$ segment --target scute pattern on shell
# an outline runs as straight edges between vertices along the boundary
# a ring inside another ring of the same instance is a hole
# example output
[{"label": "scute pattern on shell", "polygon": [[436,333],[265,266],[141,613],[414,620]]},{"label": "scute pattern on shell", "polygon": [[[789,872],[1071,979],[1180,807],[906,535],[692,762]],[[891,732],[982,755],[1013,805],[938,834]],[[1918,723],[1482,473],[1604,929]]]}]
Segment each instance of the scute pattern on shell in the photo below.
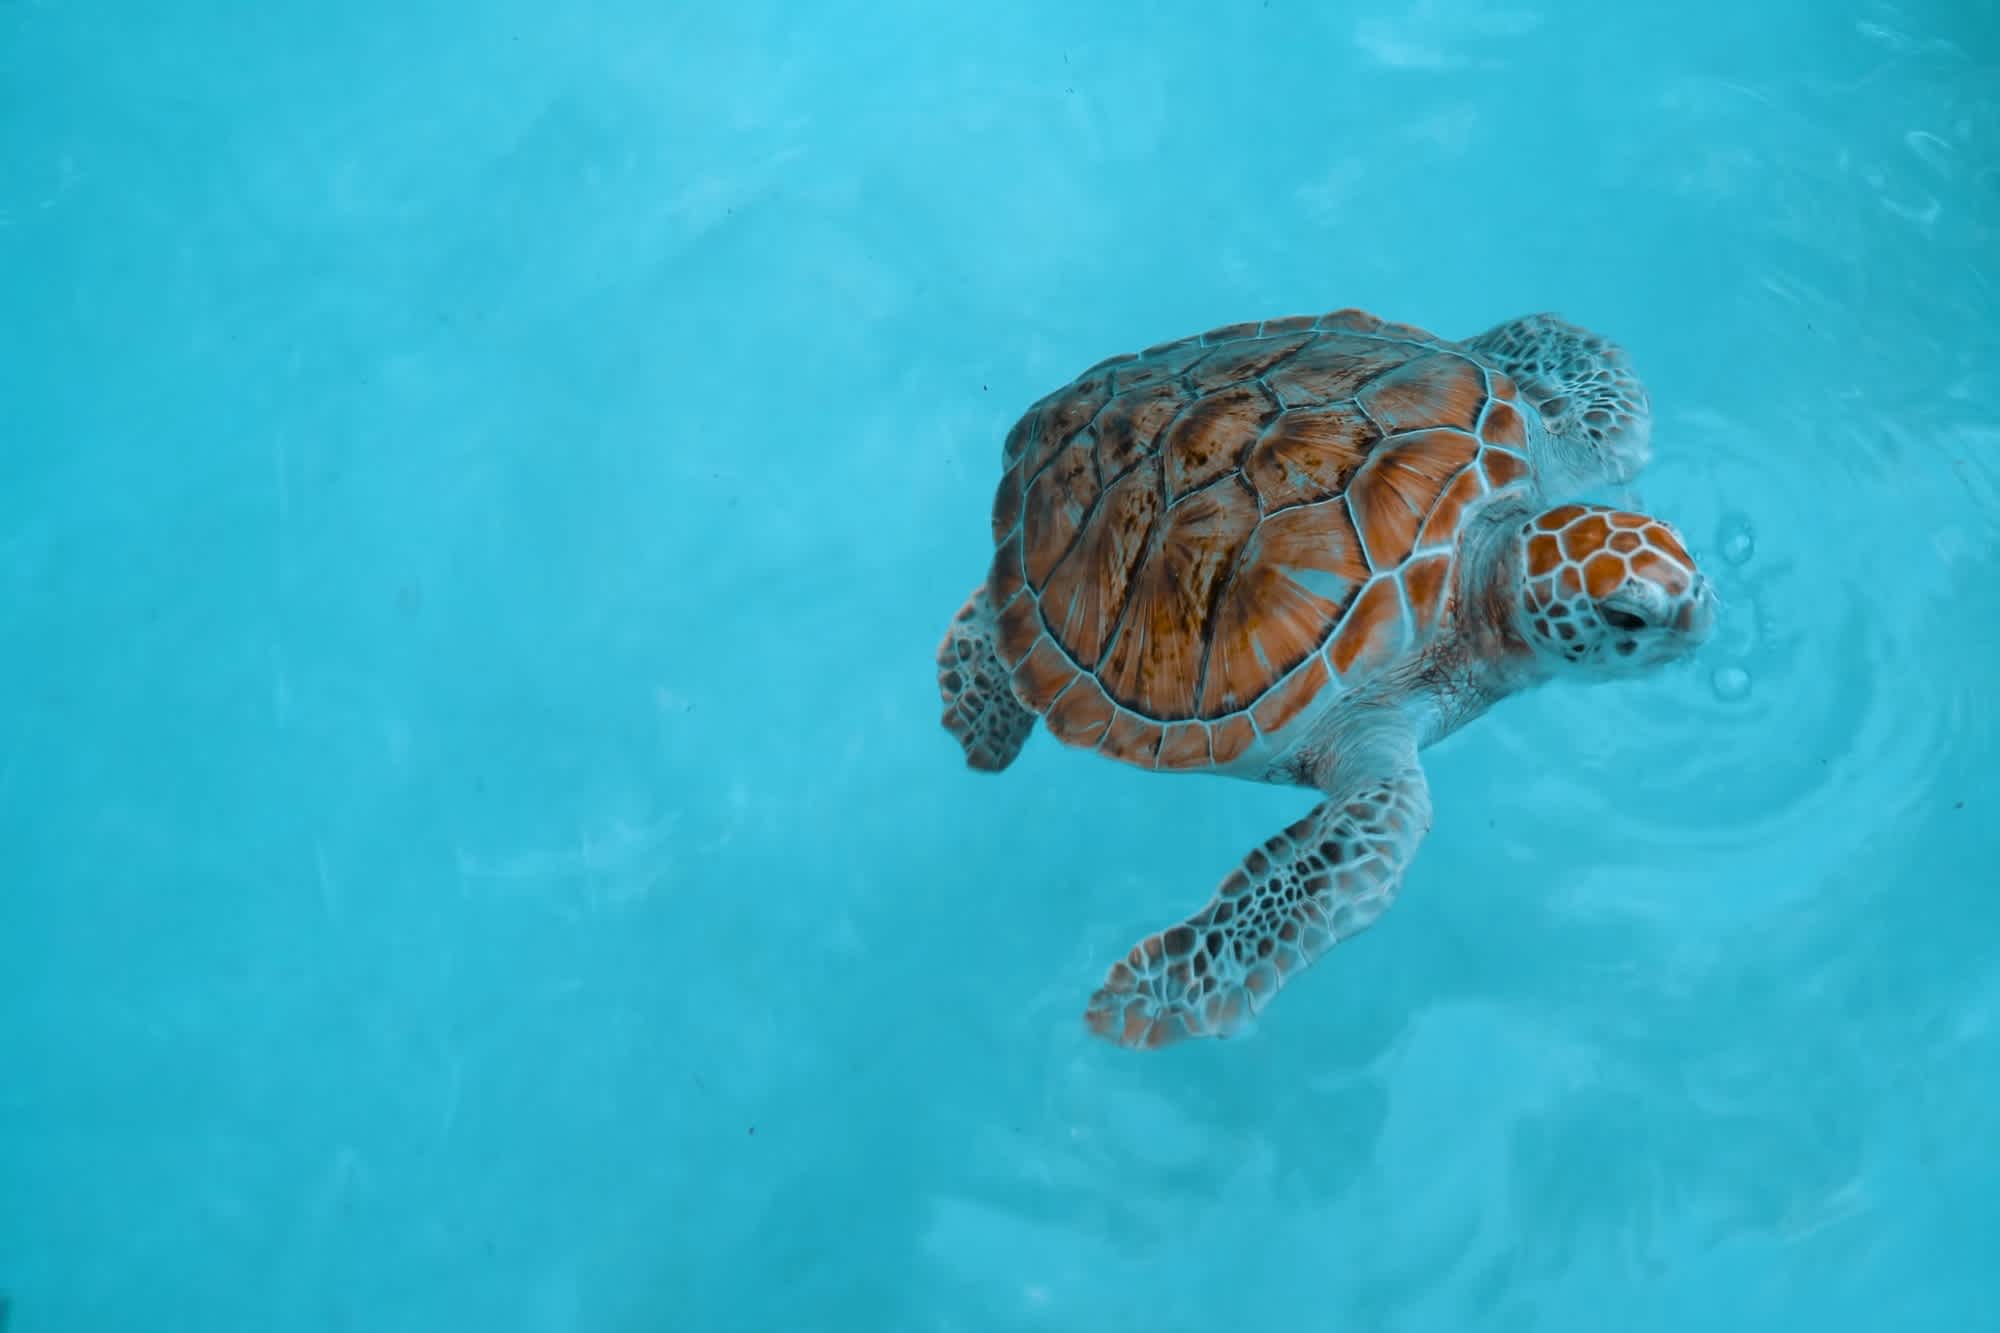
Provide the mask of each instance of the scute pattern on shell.
[{"label": "scute pattern on shell", "polygon": [[1347,688],[1414,647],[1446,617],[1457,534],[1466,515],[1496,491],[1524,484],[1528,471],[1518,390],[1507,378],[1422,330],[1346,310],[1228,327],[1101,362],[1029,409],[1008,435],[992,517],[996,550],[987,590],[999,612],[997,648],[1023,696],[1059,738],[1142,766],[1179,769],[1228,764],[1286,725],[1329,687]]}]

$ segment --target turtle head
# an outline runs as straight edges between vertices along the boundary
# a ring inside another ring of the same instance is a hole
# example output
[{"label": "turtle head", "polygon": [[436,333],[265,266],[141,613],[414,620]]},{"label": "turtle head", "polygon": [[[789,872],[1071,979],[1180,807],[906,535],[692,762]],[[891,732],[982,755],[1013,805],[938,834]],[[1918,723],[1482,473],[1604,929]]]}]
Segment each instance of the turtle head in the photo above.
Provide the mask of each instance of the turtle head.
[{"label": "turtle head", "polygon": [[1518,630],[1539,657],[1557,669],[1567,669],[1602,678],[1637,675],[1693,653],[1710,635],[1718,612],[1715,594],[1672,528],[1658,519],[1601,506],[1567,504],[1539,513],[1519,530],[1522,556]]}]

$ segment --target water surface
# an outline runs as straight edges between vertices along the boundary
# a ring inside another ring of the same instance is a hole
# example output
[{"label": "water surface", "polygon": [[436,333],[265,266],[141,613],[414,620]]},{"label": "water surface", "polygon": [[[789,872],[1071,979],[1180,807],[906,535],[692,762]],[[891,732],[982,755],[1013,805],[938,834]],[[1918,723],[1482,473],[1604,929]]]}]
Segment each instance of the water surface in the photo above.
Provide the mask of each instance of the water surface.
[{"label": "water surface", "polygon": [[[13,1331],[1298,1328],[1433,1330],[1979,1328],[1993,1320],[2000,910],[1993,894],[2000,473],[2000,25],[1992,4],[1366,5],[584,5],[115,6],[31,1],[0,8],[0,682],[0,1273]],[[1001,437],[1023,405],[1100,357],[1229,322],[1351,305],[1457,336],[1551,308],[1624,341],[1652,387],[1658,457],[1632,498],[1683,526],[1728,600],[1721,632],[1694,664],[1642,684],[1520,697],[1428,756],[1438,821],[1396,909],[1286,992],[1252,1039],[1133,1057],[1088,1040],[1077,1017],[1101,970],[1138,936],[1196,907],[1245,849],[1304,810],[1308,794],[1130,772],[1038,739],[1005,776],[968,774],[937,722],[931,650],[981,568]]]}]

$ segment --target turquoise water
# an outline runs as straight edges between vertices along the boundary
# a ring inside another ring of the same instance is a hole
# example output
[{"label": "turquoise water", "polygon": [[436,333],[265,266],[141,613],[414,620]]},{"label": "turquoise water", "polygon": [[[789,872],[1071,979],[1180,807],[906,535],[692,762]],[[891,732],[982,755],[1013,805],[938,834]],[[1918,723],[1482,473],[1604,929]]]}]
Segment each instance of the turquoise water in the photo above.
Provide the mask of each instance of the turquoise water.
[{"label": "turquoise water", "polygon": [[[132,1330],[1596,1330],[2000,1328],[1995,653],[2000,644],[2000,12],[1988,4],[1408,5],[552,5],[138,6],[15,0],[0,11],[0,944],[0,1281],[14,1333]],[[1628,345],[1654,396],[1656,457],[1637,498],[1683,527],[1727,599],[1721,630],[1693,664],[1642,683],[1519,697],[1426,756],[1438,820],[1396,908],[1285,991],[1250,1038],[1136,1056],[1089,1039],[1078,1017],[1106,964],[1200,902],[1246,849],[1308,808],[1309,793],[1131,771],[1038,738],[1005,775],[970,774],[938,724],[932,649],[983,565],[1001,438],[1023,406],[1098,358],[1224,323],[1351,305],[1456,336],[1553,308]]]}]

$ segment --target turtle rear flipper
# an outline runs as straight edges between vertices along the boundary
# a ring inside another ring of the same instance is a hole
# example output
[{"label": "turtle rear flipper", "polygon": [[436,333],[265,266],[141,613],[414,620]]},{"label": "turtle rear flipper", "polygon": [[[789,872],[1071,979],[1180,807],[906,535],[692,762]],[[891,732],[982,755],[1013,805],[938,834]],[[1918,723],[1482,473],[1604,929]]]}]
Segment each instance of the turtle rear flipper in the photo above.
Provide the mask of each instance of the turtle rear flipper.
[{"label": "turtle rear flipper", "polygon": [[1034,716],[1015,695],[1008,672],[995,652],[992,610],[983,585],[971,595],[956,616],[938,649],[939,686],[944,708],[941,724],[960,742],[970,768],[991,773],[1006,769],[1019,754],[1034,724]]}]

